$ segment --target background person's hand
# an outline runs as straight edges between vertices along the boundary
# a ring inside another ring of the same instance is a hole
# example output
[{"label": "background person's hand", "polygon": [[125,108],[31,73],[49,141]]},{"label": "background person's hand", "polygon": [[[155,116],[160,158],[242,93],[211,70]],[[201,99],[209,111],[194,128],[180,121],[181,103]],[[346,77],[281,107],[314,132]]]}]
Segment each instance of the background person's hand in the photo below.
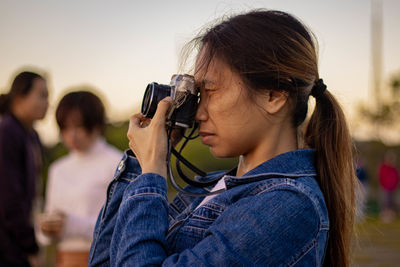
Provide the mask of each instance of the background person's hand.
[{"label": "background person's hand", "polygon": [[41,218],[39,223],[41,231],[48,237],[52,239],[57,239],[61,237],[64,228],[65,218],[65,214],[59,211],[52,211],[54,212],[46,213],[42,214]]},{"label": "background person's hand", "polygon": [[165,125],[167,112],[171,106],[173,100],[169,97],[166,97],[158,103],[158,106],[155,114],[151,120],[145,117],[141,114],[136,114],[131,117],[127,136],[129,140],[129,146],[136,156],[142,169],[142,173],[148,173],[150,172],[159,174],[165,178],[167,175],[166,159],[168,151],[167,142],[167,134]]},{"label": "background person's hand", "polygon": [[28,255],[28,261],[31,267],[38,267],[42,266],[40,258],[40,256],[37,252],[37,254],[32,254]]}]

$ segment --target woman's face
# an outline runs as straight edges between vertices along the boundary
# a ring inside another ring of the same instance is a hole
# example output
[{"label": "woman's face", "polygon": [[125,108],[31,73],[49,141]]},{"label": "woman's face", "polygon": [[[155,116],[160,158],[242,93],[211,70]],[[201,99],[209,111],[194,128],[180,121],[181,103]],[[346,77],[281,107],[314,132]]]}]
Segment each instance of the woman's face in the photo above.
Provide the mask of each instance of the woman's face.
[{"label": "woman's face", "polygon": [[265,138],[271,125],[266,114],[262,109],[265,96],[260,95],[251,100],[243,82],[239,75],[231,70],[225,63],[217,59],[212,60],[206,71],[198,65],[201,59],[196,64],[195,80],[200,89],[200,101],[196,116],[196,120],[200,123],[199,132],[203,144],[209,146],[212,154],[217,157],[234,157],[255,152],[262,144],[266,142]]},{"label": "woman's face", "polygon": [[38,120],[43,119],[46,113],[48,106],[48,91],[45,80],[37,78],[33,82],[32,87],[28,94],[24,96],[19,97],[19,103],[20,107],[25,115],[26,119],[32,122]]},{"label": "woman's face", "polygon": [[70,150],[81,152],[87,151],[92,145],[95,141],[100,135],[100,132],[97,128],[90,132],[84,127],[83,119],[81,114],[78,110],[74,110],[69,112],[65,120],[64,127],[61,131],[62,138],[66,147]]}]

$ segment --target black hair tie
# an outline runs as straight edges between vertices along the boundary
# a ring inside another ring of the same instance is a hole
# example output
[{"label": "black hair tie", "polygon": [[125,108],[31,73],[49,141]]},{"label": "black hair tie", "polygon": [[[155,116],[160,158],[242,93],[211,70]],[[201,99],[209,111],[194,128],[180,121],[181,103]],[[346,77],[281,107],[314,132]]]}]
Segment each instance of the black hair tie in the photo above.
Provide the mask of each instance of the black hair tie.
[{"label": "black hair tie", "polygon": [[311,95],[315,98],[318,98],[323,95],[327,87],[324,83],[323,80],[324,79],[319,79],[314,85],[311,91]]}]

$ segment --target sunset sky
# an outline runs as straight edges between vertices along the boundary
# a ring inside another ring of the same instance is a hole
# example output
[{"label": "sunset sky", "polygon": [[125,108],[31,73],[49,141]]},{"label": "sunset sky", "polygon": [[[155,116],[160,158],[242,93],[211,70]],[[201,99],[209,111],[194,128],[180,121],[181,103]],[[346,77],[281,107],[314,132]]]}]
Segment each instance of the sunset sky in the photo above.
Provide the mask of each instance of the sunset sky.
[{"label": "sunset sky", "polygon": [[[281,0],[259,1],[209,0],[137,1],[71,0],[65,1],[43,0],[0,0],[0,93],[8,92],[11,81],[17,72],[26,66],[46,72],[48,79],[51,106],[45,120],[36,125],[44,143],[50,144],[58,141],[58,133],[55,126],[54,111],[59,99],[68,88],[84,85],[93,86],[104,98],[108,111],[108,118],[113,121],[125,119],[140,106],[145,87],[150,82],[168,83],[172,73],[177,73],[180,48],[188,41],[204,26],[219,17],[258,8],[276,9],[286,11],[300,18],[316,35],[319,41],[320,75],[331,90],[341,101],[351,121],[355,118],[354,108],[361,100],[366,101],[371,98],[371,48],[370,44],[371,0],[355,0],[351,1],[339,0],[322,1],[314,0]],[[400,0],[383,0],[383,78],[386,84],[393,73],[400,72]]]}]

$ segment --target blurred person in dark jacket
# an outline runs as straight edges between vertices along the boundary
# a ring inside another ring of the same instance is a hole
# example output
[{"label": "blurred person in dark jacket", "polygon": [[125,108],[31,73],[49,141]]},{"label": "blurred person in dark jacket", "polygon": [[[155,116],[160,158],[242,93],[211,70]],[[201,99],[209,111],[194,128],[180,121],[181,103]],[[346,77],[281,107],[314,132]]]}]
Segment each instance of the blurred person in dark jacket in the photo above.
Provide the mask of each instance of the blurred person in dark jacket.
[{"label": "blurred person in dark jacket", "polygon": [[45,79],[36,73],[30,72],[21,72],[16,76],[8,93],[0,95],[0,216],[0,266],[38,266],[38,246],[35,239],[32,217],[32,205],[35,195],[36,184],[42,164],[42,147],[38,135],[33,127],[34,122],[44,118],[48,107],[48,91]]}]

